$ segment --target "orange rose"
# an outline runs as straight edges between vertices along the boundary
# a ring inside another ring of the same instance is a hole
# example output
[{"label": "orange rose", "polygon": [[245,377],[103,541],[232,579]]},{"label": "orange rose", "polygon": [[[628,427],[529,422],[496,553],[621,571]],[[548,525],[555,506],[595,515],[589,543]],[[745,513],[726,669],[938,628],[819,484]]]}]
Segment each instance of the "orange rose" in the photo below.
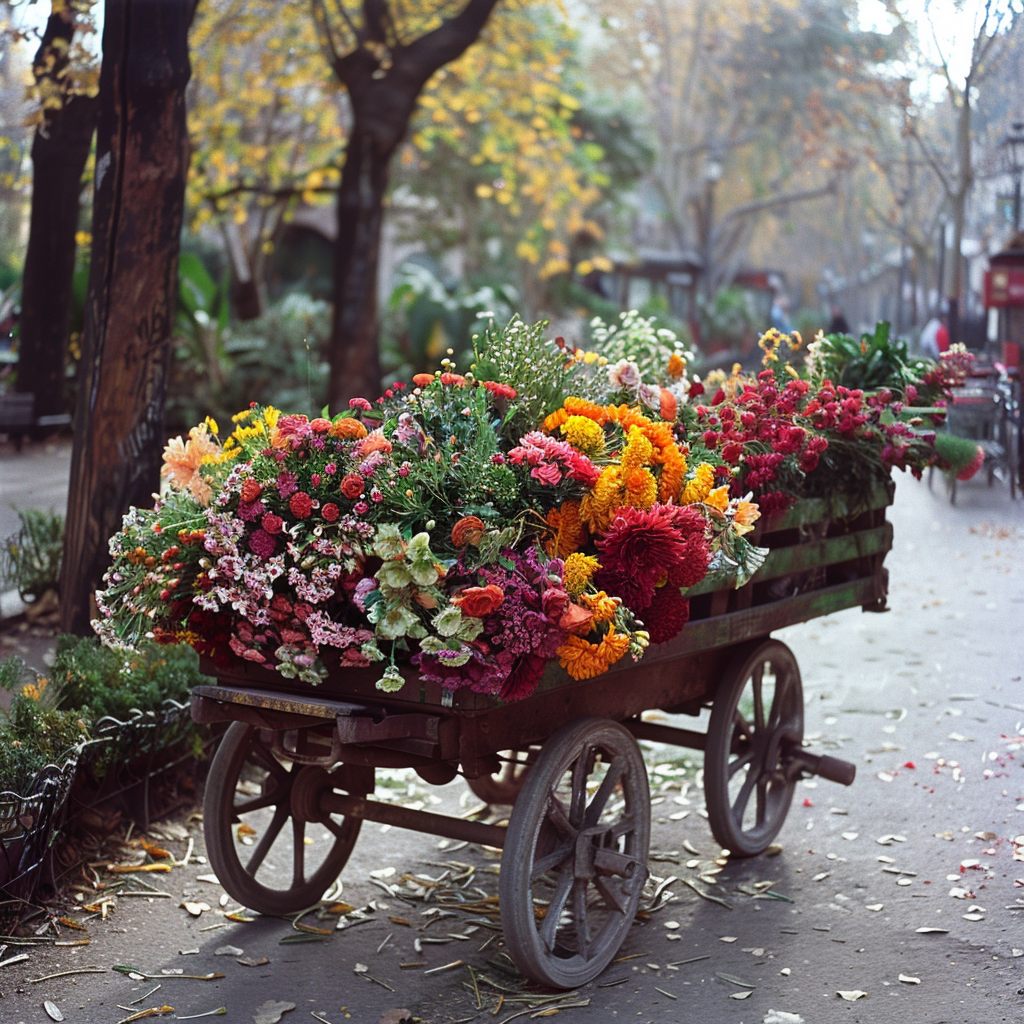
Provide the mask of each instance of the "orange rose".
[{"label": "orange rose", "polygon": [[492,584],[482,587],[471,587],[465,589],[451,599],[453,604],[459,607],[465,615],[482,618],[490,614],[500,606],[504,599],[504,593],[499,586]]},{"label": "orange rose", "polygon": [[354,499],[361,496],[364,490],[365,485],[363,477],[356,473],[349,473],[343,477],[340,486],[341,493],[347,498]]},{"label": "orange rose", "polygon": [[476,516],[465,516],[456,523],[451,532],[452,545],[459,550],[468,544],[477,546],[484,535],[485,526],[482,520]]},{"label": "orange rose", "polygon": [[560,618],[558,623],[561,628],[574,635],[585,636],[591,631],[594,621],[594,614],[576,603],[570,603]]},{"label": "orange rose", "polygon": [[358,440],[366,437],[368,431],[361,421],[351,417],[345,417],[332,423],[329,432],[330,436],[342,440]]},{"label": "orange rose", "polygon": [[417,387],[424,388],[430,385],[435,379],[434,375],[425,373],[418,373],[413,376],[412,381]]}]

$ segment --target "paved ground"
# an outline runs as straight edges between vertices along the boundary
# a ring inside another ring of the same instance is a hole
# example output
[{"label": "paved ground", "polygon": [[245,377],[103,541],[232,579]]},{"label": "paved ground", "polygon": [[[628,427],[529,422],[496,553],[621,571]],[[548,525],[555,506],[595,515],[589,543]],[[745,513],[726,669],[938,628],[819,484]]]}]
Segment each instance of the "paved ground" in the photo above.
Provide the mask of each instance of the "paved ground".
[{"label": "paved ground", "polygon": [[[673,900],[633,928],[616,962],[598,979],[558,1006],[558,1015],[581,1022],[698,1020],[712,1024],[759,1024],[781,1010],[811,1022],[918,1022],[1020,1021],[1024,1016],[1024,651],[1019,634],[1024,601],[1024,505],[978,483],[961,488],[955,508],[937,491],[901,476],[895,509],[889,614],[842,613],[778,633],[796,652],[804,676],[808,731],[819,749],[858,763],[858,780],[849,790],[816,779],[801,784],[775,856],[727,862],[713,885],[698,880],[719,852],[708,831],[693,767],[683,776],[656,770],[652,872],[672,880]],[[281,943],[300,936],[290,922],[266,917],[240,923],[224,917],[234,906],[199,862],[148,879],[170,897],[121,896],[108,909],[108,921],[87,921],[88,946],[26,948],[30,959],[0,968],[0,1020],[30,1024],[47,1020],[42,1003],[52,999],[68,1021],[105,1024],[166,1003],[181,1017],[224,1008],[227,1022],[254,1022],[267,1000],[296,1004],[284,1021],[398,1021],[398,1007],[434,1024],[532,1018],[545,1007],[516,1001],[481,980],[479,1010],[469,970],[511,990],[518,986],[500,963],[500,940],[476,912],[432,924],[422,901],[406,902],[381,890],[407,873],[436,877],[455,862],[476,866],[475,884],[486,894],[496,892],[495,860],[472,848],[441,850],[437,839],[368,824],[344,873],[342,899],[358,909],[376,900],[364,923],[334,932],[334,919],[304,921],[332,932],[320,942]],[[412,779],[388,790],[397,800],[420,800],[457,811],[471,801],[461,781],[433,788]],[[159,841],[182,858],[190,834],[201,855],[201,825],[194,819],[177,823],[189,831]],[[103,973],[69,975],[32,984],[34,978],[88,966],[107,968]],[[754,898],[757,882],[768,881],[785,899]],[[137,980],[109,969],[127,963],[156,978]],[[210,907],[195,918],[179,905],[185,898]],[[731,909],[700,897],[686,882],[725,900]],[[161,974],[225,974],[208,982]],[[651,748],[648,763],[665,765],[669,752]],[[414,948],[415,939],[471,936]],[[465,965],[427,974],[458,959]],[[846,1002],[837,992],[867,994]]]}]

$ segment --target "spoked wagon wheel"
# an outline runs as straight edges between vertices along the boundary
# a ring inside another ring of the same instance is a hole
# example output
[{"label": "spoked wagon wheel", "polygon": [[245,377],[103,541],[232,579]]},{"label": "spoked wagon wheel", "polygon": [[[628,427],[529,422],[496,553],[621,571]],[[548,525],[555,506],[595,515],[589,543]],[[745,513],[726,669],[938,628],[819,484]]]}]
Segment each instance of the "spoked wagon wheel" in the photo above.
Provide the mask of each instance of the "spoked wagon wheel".
[{"label": "spoked wagon wheel", "polygon": [[[204,804],[204,837],[211,866],[227,892],[247,908],[270,916],[295,913],[315,904],[337,878],[348,859],[360,830],[361,820],[335,815],[322,815],[317,808],[320,793],[340,787],[338,773],[328,774],[323,768],[280,762],[261,736],[261,731],[238,721],[230,724],[211,764]],[[316,821],[323,827],[309,827]]]},{"label": "spoked wagon wheel", "polygon": [[471,791],[480,799],[489,804],[514,804],[523,787],[526,776],[537,756],[539,746],[532,746],[526,749],[503,751],[499,755],[504,759],[500,770],[493,774],[465,780]]},{"label": "spoked wagon wheel", "polygon": [[752,856],[763,852],[781,829],[791,803],[799,770],[791,755],[800,749],[803,736],[803,697],[800,673],[794,654],[780,641],[768,640],[746,655],[741,655],[730,665],[719,687],[712,708],[706,742],[704,780],[708,818],[715,839],[737,856]]},{"label": "spoked wagon wheel", "polygon": [[503,927],[509,950],[521,971],[537,983],[560,988],[574,988],[598,976],[617,953],[632,924],[646,877],[650,829],[650,797],[645,765],[634,737],[617,722],[589,717],[565,724],[548,739],[536,764],[530,770],[512,813],[502,858],[499,891]]}]

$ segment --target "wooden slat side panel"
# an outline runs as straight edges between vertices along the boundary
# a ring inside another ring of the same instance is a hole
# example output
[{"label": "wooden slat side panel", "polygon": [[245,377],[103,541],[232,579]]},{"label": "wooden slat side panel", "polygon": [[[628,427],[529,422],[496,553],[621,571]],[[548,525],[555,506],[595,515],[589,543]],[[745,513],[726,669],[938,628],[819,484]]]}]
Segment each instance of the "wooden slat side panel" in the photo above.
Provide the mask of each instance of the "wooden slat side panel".
[{"label": "wooden slat side panel", "polygon": [[893,533],[891,523],[884,526],[810,543],[801,544],[772,551],[753,579],[756,583],[797,572],[853,560],[891,550]]},{"label": "wooden slat side panel", "polygon": [[805,499],[798,502],[791,508],[784,512],[763,517],[762,533],[766,534],[831,519],[840,520],[849,517],[851,507],[855,508],[857,513],[886,507],[892,504],[895,489],[895,485],[890,482],[888,486],[876,487],[864,501],[858,501],[855,506],[841,499],[834,502],[826,499]]}]

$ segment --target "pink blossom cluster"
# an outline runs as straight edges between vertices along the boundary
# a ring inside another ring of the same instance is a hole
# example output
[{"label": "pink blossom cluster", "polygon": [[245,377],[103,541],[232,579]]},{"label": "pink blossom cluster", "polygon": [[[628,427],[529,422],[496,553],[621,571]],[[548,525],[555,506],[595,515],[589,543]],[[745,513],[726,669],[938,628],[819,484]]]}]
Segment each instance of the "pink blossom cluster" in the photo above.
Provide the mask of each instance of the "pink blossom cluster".
[{"label": "pink blossom cluster", "polygon": [[599,476],[599,471],[588,457],[579,452],[566,442],[548,436],[538,431],[532,431],[521,437],[518,446],[510,450],[507,457],[515,465],[525,465],[530,467],[530,476],[545,485],[554,487],[569,479],[580,482],[587,487],[593,487]]}]

